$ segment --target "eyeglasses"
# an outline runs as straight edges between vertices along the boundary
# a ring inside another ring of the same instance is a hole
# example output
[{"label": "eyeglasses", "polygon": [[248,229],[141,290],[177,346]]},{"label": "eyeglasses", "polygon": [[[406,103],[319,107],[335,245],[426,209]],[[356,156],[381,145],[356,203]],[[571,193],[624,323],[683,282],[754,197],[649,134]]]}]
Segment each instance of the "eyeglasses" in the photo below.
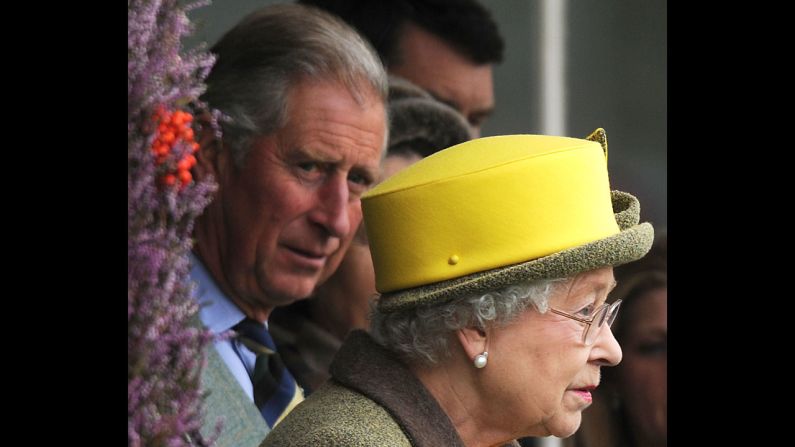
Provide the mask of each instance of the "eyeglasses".
[{"label": "eyeglasses", "polygon": [[549,310],[554,313],[577,321],[586,324],[583,333],[583,342],[587,347],[593,344],[601,331],[602,326],[606,323],[609,328],[615,320],[622,301],[620,299],[611,304],[605,303],[594,311],[590,319],[584,319],[550,307]]}]

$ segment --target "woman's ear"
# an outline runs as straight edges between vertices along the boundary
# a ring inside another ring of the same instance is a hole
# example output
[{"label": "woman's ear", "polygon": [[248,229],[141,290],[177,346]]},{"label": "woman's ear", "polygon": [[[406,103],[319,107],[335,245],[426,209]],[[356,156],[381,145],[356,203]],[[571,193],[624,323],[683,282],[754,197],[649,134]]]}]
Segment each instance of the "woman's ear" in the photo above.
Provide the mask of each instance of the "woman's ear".
[{"label": "woman's ear", "polygon": [[486,332],[481,329],[474,327],[468,327],[457,330],[456,334],[458,339],[464,351],[469,359],[473,359],[480,354],[487,350],[487,337]]}]

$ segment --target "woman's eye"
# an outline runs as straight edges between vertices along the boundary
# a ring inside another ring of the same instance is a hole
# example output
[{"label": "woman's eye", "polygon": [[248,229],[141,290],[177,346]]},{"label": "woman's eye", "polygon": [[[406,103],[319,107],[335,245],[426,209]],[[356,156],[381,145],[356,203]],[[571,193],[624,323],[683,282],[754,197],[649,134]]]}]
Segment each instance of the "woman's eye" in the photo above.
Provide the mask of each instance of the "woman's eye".
[{"label": "woman's eye", "polygon": [[586,306],[577,311],[576,314],[580,315],[583,317],[590,317],[592,314],[594,308],[594,304],[590,304]]}]

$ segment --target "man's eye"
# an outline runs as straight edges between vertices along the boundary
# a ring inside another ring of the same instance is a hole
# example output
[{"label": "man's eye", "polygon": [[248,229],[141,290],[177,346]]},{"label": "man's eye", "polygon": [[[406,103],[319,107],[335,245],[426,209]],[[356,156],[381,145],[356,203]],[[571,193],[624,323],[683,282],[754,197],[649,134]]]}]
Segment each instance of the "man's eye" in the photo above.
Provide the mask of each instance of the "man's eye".
[{"label": "man's eye", "polygon": [[353,183],[360,185],[369,186],[370,182],[371,183],[370,179],[363,175],[359,174],[352,173],[348,176],[348,180]]},{"label": "man's eye", "polygon": [[300,169],[306,172],[313,172],[319,169],[320,167],[318,163],[314,162],[306,162],[302,163],[299,163],[298,166]]}]

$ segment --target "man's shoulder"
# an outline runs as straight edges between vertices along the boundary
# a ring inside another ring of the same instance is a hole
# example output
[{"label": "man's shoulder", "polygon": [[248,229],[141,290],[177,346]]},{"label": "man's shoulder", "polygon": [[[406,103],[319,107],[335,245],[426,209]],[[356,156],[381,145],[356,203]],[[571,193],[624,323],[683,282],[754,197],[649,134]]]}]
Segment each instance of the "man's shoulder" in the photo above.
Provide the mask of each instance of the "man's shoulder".
[{"label": "man's shoulder", "polygon": [[269,427],[251,400],[243,391],[211,344],[205,350],[207,363],[202,375],[202,388],[207,394],[204,403],[205,413],[202,434],[208,437],[213,436],[216,424],[220,421],[223,425],[221,433],[215,444],[217,447],[232,446],[258,446],[269,432]]},{"label": "man's shoulder", "polygon": [[308,445],[334,447],[382,446],[389,447],[411,447],[411,444],[400,427],[383,407],[365,396],[330,380],[293,410],[266,438],[263,447],[274,446],[303,446]]}]

